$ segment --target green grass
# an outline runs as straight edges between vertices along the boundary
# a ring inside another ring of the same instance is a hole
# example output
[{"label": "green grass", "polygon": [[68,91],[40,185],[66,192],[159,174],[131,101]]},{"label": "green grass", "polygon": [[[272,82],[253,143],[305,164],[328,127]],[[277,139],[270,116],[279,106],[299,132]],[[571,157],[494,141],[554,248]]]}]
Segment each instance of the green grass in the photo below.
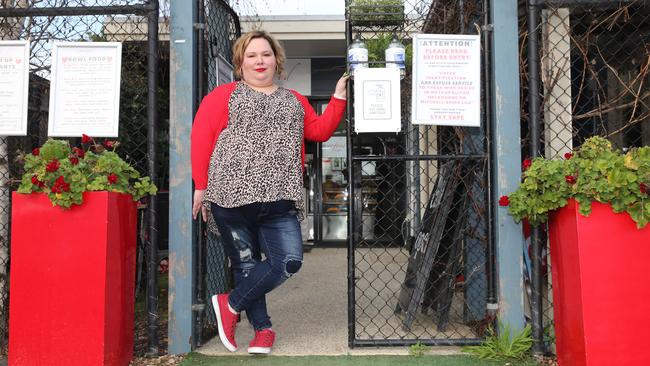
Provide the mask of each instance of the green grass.
[{"label": "green grass", "polygon": [[480,360],[474,357],[466,356],[423,356],[419,357],[407,356],[242,356],[207,356],[195,353],[191,353],[182,361],[181,366],[239,366],[244,365],[281,366],[366,366],[464,366],[485,365],[502,366],[506,365],[513,366],[533,366],[537,364],[533,361],[516,361],[500,362]]}]

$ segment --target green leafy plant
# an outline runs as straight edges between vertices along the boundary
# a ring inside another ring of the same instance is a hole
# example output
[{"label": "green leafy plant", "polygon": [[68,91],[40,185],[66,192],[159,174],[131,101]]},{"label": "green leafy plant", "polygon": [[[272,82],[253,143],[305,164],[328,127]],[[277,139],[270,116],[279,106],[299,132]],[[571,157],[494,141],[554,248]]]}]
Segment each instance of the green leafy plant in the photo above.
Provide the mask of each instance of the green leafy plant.
[{"label": "green leafy plant", "polygon": [[[366,40],[366,44],[368,49],[368,61],[384,61],[385,57],[385,51],[390,43],[393,37],[392,33],[378,33],[376,36],[370,39]],[[412,64],[412,43],[405,44],[405,65],[407,69],[410,69]],[[377,67],[383,67],[383,65],[377,64]]]},{"label": "green leafy plant", "polygon": [[593,137],[586,140],[581,147],[572,153],[566,153],[563,159],[552,159],[536,158],[532,160],[526,159],[523,164],[523,180],[517,190],[508,196],[502,196],[499,201],[500,206],[509,206],[508,211],[517,222],[526,219],[534,226],[547,220],[549,212],[565,206],[571,197],[578,202],[580,213],[586,216],[590,214],[592,201],[610,204],[614,212],[627,212],[636,223],[638,228],[644,228],[650,219],[650,147],[633,148],[626,152],[614,150],[610,142],[600,137]]},{"label": "green leafy plant", "polygon": [[412,344],[409,348],[409,354],[413,356],[419,357],[424,355],[424,354],[430,350],[430,347],[420,342],[416,342],[418,343]]},{"label": "green leafy plant", "polygon": [[351,3],[349,11],[350,20],[357,24],[380,25],[401,24],[404,19],[404,11],[403,0],[355,0]]},{"label": "green leafy plant", "polygon": [[532,346],[533,342],[531,326],[527,325],[519,332],[511,337],[511,331],[509,326],[505,327],[501,325],[502,331],[498,336],[492,327],[487,328],[487,336],[485,340],[481,345],[473,346],[464,346],[461,351],[472,354],[481,359],[496,360],[515,359],[522,360],[526,358]]},{"label": "green leafy plant", "polygon": [[73,205],[80,205],[83,200],[83,192],[90,191],[110,191],[130,194],[135,202],[146,195],[154,195],[157,191],[156,186],[150,181],[149,177],[141,177],[139,172],[122,159],[114,150],[120,145],[117,141],[105,140],[101,143],[97,143],[93,138],[83,134],[82,139],[82,146],[71,148],[68,141],[52,139],[48,140],[42,147],[33,149],[32,154],[24,154],[24,171],[18,191],[25,194],[40,192],[47,194],[53,205],[69,208]]}]

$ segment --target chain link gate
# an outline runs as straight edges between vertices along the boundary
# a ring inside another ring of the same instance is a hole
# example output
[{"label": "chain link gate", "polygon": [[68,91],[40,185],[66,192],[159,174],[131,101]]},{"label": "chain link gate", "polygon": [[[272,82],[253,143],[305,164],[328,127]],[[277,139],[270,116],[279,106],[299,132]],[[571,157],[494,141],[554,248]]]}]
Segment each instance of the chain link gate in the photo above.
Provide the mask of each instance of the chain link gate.
[{"label": "chain link gate", "polygon": [[[431,345],[459,345],[480,343],[488,326],[493,323],[494,313],[487,311],[488,303],[495,303],[493,252],[490,203],[490,163],[489,54],[489,26],[489,3],[485,0],[449,1],[387,1],[369,11],[367,2],[347,0],[346,4],[347,34],[348,45],[357,34],[368,46],[370,67],[383,67],[385,49],[394,34],[407,46],[406,73],[401,85],[402,133],[354,134],[353,95],[348,104],[348,145],[350,189],[348,284],[349,346],[409,345],[418,342]],[[481,128],[414,125],[410,123],[411,96],[410,37],[413,33],[474,34],[479,32],[483,35],[481,95]],[[426,254],[425,260],[413,260],[418,249]]]},{"label": "chain link gate", "polygon": [[[8,337],[9,275],[10,194],[18,185],[21,175],[19,159],[22,153],[27,153],[47,140],[48,112],[52,41],[115,41],[122,42],[122,56],[119,141],[121,145],[117,152],[143,175],[149,175],[160,189],[166,189],[168,178],[158,179],[157,171],[165,172],[166,168],[159,169],[158,165],[167,166],[166,151],[156,149],[157,145],[167,146],[168,106],[167,88],[158,88],[158,78],[168,79],[167,68],[158,69],[158,0],[131,1],[127,0],[0,0],[0,40],[30,39],[28,122],[27,137],[0,137],[0,355],[6,354]],[[158,354],[158,338],[167,339],[157,331],[165,331],[167,327],[158,327],[157,302],[158,297],[157,278],[157,235],[155,215],[156,196],[146,200],[148,210],[146,219],[143,211],[139,212],[140,219],[138,284],[147,278],[148,327],[141,327],[142,336],[136,335],[136,353],[143,353],[146,346],[150,353]],[[160,140],[157,140],[158,98],[165,108],[161,108],[162,119]],[[149,343],[138,352],[140,338]],[[69,138],[72,145],[80,144],[79,138]],[[147,275],[142,273],[146,263]],[[148,23],[153,31],[148,33]]]},{"label": "chain link gate", "polygon": [[[204,339],[210,339],[217,334],[216,318],[210,302],[210,297],[217,293],[227,292],[231,287],[232,281],[228,264],[228,260],[224,252],[219,233],[213,219],[210,215],[206,226],[199,220],[197,246],[194,250],[197,255],[197,264],[195,311],[196,326],[194,328],[196,333],[193,338],[196,342],[195,347],[201,346]],[[239,18],[235,11],[223,0],[198,0],[199,14],[199,42],[198,46],[199,74],[197,79],[199,99],[196,104],[197,108],[200,100],[219,84],[219,78],[224,75],[218,75],[217,63],[232,60],[232,46],[234,42],[241,34]],[[222,66],[221,73],[224,71]]]},{"label": "chain link gate", "polygon": [[[543,156],[547,158],[561,157],[581,145],[584,140],[593,136],[604,136],[618,148],[650,145],[650,73],[650,2],[642,0],[620,1],[560,1],[527,0],[528,17],[520,19],[521,55],[528,54],[521,62],[522,86],[522,111],[529,111],[522,120],[523,157]],[[534,229],[530,238],[532,269],[529,277],[531,317],[535,342],[534,351],[538,353],[553,351],[553,307],[550,259],[546,255],[548,248],[544,235],[545,227]]]}]

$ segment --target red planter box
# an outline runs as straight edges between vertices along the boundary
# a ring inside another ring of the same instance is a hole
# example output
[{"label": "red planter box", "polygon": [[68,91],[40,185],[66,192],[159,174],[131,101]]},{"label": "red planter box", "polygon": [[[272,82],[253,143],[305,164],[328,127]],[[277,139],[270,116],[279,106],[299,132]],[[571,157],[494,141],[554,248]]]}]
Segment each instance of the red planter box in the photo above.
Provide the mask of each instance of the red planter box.
[{"label": "red planter box", "polygon": [[84,204],[66,210],[53,206],[45,194],[24,195],[13,192],[12,217],[9,346],[9,365],[78,365],[82,366],[105,365],[127,365],[133,356],[134,320],[134,284],[136,249],[136,205],[130,195],[106,192],[89,192],[84,194]]},{"label": "red planter box", "polygon": [[601,365],[605,366],[624,365],[650,365],[650,352],[646,351],[645,331],[650,328],[650,281],[648,277],[650,270],[650,225],[639,231],[627,213],[614,214],[609,205],[592,203],[592,212],[587,218],[579,214],[577,202],[571,200],[568,205],[552,215],[549,225],[553,282],[553,296],[557,353],[560,366]]}]

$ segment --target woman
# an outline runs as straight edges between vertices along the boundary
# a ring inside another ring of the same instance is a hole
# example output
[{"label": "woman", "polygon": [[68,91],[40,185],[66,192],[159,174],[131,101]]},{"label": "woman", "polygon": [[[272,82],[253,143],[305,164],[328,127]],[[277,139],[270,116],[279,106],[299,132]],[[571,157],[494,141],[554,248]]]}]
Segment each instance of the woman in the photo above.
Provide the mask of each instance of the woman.
[{"label": "woman", "polygon": [[204,98],[197,112],[192,130],[191,143],[192,174],[196,189],[193,200],[193,217],[201,210],[205,221],[207,211],[204,204],[209,204],[235,275],[235,284],[231,293],[214,295],[212,301],[216,315],[220,339],[229,351],[236,352],[235,330],[239,312],[244,311],[255,330],[255,338],[249,343],[248,353],[270,353],[275,337],[267,310],[265,295],[298,271],[302,264],[302,241],[299,221],[304,217],[303,186],[304,139],[321,142],[329,139],[342,118],[346,103],[346,76],[339,79],[326,111],[319,118],[304,96],[275,84],[274,77],[282,73],[285,59],[284,51],[277,41],[266,31],[252,31],[239,38],[233,46],[233,72],[242,80],[218,87]]}]

